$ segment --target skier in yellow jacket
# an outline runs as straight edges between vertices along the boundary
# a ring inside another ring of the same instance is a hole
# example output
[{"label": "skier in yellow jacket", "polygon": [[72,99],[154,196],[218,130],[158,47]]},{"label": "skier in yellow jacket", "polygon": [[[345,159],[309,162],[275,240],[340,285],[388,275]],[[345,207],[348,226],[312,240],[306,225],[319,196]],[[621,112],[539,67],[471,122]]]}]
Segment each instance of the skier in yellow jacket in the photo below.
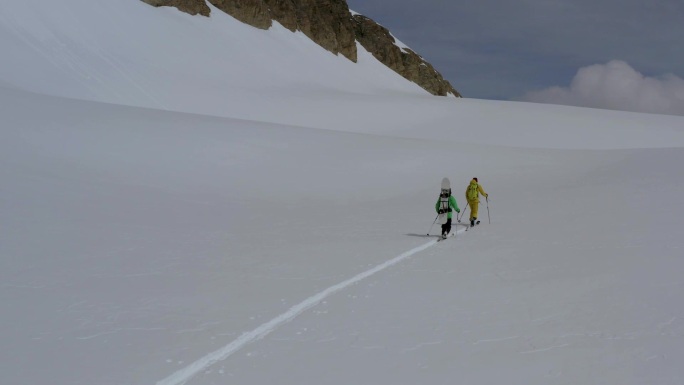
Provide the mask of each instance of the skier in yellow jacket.
[{"label": "skier in yellow jacket", "polygon": [[470,217],[470,226],[473,227],[477,220],[479,200],[479,195],[481,194],[487,198],[488,194],[484,190],[481,185],[480,186],[476,177],[471,180],[471,181],[465,192],[466,198],[468,204],[471,208]]}]

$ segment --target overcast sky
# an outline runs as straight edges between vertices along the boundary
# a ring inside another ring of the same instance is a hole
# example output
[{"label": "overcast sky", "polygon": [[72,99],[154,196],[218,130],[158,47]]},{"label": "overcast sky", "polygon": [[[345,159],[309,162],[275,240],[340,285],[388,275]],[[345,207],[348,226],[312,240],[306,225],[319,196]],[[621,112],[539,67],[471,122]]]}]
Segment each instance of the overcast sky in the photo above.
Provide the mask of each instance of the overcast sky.
[{"label": "overcast sky", "polygon": [[395,36],[429,61],[466,97],[488,99],[523,100],[684,115],[684,0],[470,0],[347,0],[351,9],[367,16],[390,29]]}]

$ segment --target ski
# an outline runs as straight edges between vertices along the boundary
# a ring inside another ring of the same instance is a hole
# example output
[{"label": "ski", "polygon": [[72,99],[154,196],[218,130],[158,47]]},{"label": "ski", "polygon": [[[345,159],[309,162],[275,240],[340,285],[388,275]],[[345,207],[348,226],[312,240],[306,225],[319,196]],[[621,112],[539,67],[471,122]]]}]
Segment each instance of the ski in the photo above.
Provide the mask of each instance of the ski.
[{"label": "ski", "polygon": [[456,233],[457,232],[451,232],[446,236],[448,237],[444,238],[440,235],[438,239],[437,238],[437,242],[443,241],[448,239],[449,238],[453,237]]},{"label": "ski", "polygon": [[[474,226],[468,225],[467,226],[467,227],[465,231],[468,231],[470,229],[474,227]],[[475,227],[476,226],[480,224],[480,221],[479,220],[475,222]]]}]

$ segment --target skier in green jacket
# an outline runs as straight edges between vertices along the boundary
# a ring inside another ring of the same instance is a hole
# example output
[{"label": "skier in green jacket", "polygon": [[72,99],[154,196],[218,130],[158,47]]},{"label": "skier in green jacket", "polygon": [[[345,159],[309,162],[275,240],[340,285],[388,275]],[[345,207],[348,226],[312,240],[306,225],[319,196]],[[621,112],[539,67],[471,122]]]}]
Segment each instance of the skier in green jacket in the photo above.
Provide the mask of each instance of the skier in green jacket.
[{"label": "skier in green jacket", "polygon": [[447,178],[443,179],[441,193],[435,205],[436,212],[440,215],[441,221],[442,237],[444,240],[451,231],[452,211],[460,212],[455,197],[451,195],[451,191],[450,184]]}]

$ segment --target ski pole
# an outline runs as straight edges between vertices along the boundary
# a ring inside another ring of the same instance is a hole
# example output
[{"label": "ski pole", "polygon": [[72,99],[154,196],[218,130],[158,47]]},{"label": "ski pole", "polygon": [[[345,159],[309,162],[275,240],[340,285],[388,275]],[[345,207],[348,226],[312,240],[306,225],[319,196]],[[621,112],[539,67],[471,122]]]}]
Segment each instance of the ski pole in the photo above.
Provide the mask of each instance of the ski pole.
[{"label": "ski pole", "polygon": [[486,198],[487,206],[488,216],[489,224],[491,224],[490,214],[489,212],[488,199],[488,195]]},{"label": "ski pole", "polygon": [[457,215],[457,222],[460,223],[464,215],[465,211],[467,208],[469,203],[467,201],[467,203],[463,210],[461,211],[460,218],[459,217],[458,213]]},{"label": "ski pole", "polygon": [[429,235],[429,232],[430,234],[432,228],[436,222],[436,221],[439,216],[439,215],[438,213],[434,221],[433,220],[433,224],[430,227],[430,229],[428,233],[426,234]]}]

